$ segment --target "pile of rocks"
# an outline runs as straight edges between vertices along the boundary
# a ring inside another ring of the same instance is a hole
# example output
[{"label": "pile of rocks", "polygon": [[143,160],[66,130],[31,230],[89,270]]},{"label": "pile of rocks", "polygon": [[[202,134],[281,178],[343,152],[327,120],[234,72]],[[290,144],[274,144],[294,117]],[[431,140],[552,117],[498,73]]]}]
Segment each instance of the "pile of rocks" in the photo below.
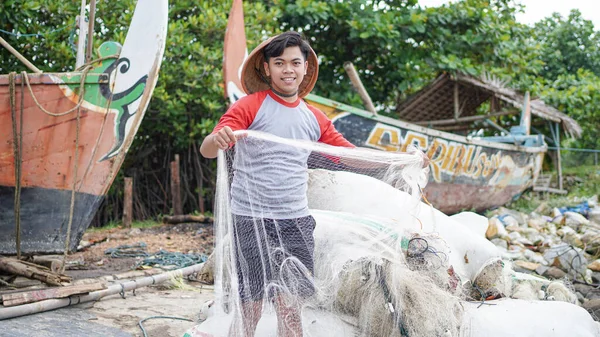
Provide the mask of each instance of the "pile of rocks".
[{"label": "pile of rocks", "polygon": [[500,208],[491,212],[486,237],[500,249],[503,259],[513,260],[513,269],[519,272],[540,275],[549,279],[560,280],[571,285],[577,296],[579,304],[585,308],[596,317],[600,317],[600,209],[597,196],[581,201],[574,207],[551,208],[545,203],[541,205],[533,212],[526,214],[505,208]]}]

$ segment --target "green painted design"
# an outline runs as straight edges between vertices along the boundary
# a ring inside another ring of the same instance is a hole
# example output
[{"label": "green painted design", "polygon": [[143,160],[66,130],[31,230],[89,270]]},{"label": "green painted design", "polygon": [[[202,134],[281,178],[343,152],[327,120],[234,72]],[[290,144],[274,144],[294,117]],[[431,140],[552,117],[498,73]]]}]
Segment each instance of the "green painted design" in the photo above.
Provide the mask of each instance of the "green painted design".
[{"label": "green painted design", "polygon": [[[114,131],[115,135],[115,143],[110,151],[104,155],[101,161],[108,159],[116,155],[120,151],[125,139],[126,127],[127,122],[137,111],[129,112],[129,105],[141,97],[146,87],[147,74],[143,76],[139,79],[129,88],[123,92],[115,93],[111,90],[111,85],[120,74],[126,74],[130,67],[130,60],[126,58],[118,58],[111,59],[109,58],[100,62],[93,64],[96,66],[88,73],[93,74],[107,74],[109,77],[109,83],[91,84],[85,84],[84,99],[87,103],[97,106],[101,110],[107,109],[116,110],[117,112]],[[121,48],[121,44],[114,42],[105,42],[98,48],[99,58],[106,58],[111,56],[120,54]],[[79,93],[81,87],[77,84],[65,84],[76,93]],[[71,76],[71,83],[75,79],[80,79],[82,75]]]}]

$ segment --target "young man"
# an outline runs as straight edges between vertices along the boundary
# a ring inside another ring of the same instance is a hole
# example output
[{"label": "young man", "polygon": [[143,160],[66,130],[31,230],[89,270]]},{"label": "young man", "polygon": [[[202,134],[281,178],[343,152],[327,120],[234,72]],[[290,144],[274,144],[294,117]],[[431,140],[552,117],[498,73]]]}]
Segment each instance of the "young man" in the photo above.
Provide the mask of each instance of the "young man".
[{"label": "young man", "polygon": [[271,38],[258,46],[249,56],[242,69],[242,87],[248,95],[236,102],[222,117],[211,135],[204,139],[200,151],[204,157],[215,158],[219,150],[226,150],[236,143],[236,152],[233,168],[234,172],[230,194],[233,219],[232,242],[242,317],[235,317],[229,336],[253,336],[262,312],[263,298],[274,301],[278,319],[278,337],[302,336],[301,311],[301,300],[312,295],[315,291],[312,281],[315,220],[310,215],[307,204],[307,167],[308,151],[277,143],[259,143],[246,140],[240,141],[233,132],[239,130],[255,130],[285,138],[323,142],[334,146],[353,147],[336,129],[323,112],[301,100],[314,88],[318,73],[317,55],[299,33],[290,31]]}]

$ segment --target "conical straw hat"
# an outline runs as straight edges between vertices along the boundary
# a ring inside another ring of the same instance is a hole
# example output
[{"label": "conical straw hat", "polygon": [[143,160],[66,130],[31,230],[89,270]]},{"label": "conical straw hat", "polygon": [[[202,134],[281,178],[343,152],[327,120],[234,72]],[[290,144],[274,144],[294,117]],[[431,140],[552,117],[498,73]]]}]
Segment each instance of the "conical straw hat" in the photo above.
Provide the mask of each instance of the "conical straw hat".
[{"label": "conical straw hat", "polygon": [[[244,63],[241,76],[242,87],[245,93],[249,94],[270,89],[270,85],[265,81],[270,81],[264,70],[264,65],[265,60],[263,50],[277,35],[264,41],[252,51]],[[317,55],[311,47],[308,57],[308,67],[307,72],[303,80],[298,89],[298,96],[302,98],[309,94],[314,87],[318,76],[318,62]]]}]

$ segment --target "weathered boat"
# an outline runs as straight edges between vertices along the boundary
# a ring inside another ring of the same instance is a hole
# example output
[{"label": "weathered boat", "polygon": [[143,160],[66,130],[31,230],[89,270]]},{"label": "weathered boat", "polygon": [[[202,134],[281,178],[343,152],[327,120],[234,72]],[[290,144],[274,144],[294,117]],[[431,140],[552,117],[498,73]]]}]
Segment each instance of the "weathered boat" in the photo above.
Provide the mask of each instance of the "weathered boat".
[{"label": "weathered boat", "polygon": [[[564,130],[574,136],[581,134],[581,127],[571,118],[538,100],[529,103],[528,95],[522,95],[493,80],[459,75],[442,74],[428,86],[400,105],[397,110],[401,119],[379,115],[374,111],[367,111],[311,94],[305,97],[306,101],[322,110],[332,119],[337,130],[356,146],[367,147],[387,151],[405,151],[409,145],[413,145],[425,152],[430,159],[431,176],[424,192],[425,196],[437,209],[449,214],[465,210],[480,211],[505,204],[533,185],[539,175],[547,146],[543,135],[530,135],[531,116],[536,116],[556,124],[555,141],[558,136],[558,123],[562,123]],[[243,20],[242,0],[234,0],[225,37],[223,74],[225,85],[225,94],[232,102],[244,95],[239,76],[247,52]],[[475,121],[483,121],[501,130],[506,135],[501,137],[474,137],[446,132],[442,130],[465,130],[465,124]],[[508,131],[493,123],[489,118],[521,112],[520,124]],[[489,114],[479,116],[477,108],[485,101],[490,101],[491,110]],[[510,109],[502,111],[498,108],[502,103]]]},{"label": "weathered boat", "polygon": [[168,17],[168,0],[144,0],[137,3],[124,44],[106,42],[100,45],[98,59],[85,63],[73,73],[14,73],[0,75],[0,254],[56,253],[75,249],[117,174],[142,120],[156,83],[165,45]]}]

